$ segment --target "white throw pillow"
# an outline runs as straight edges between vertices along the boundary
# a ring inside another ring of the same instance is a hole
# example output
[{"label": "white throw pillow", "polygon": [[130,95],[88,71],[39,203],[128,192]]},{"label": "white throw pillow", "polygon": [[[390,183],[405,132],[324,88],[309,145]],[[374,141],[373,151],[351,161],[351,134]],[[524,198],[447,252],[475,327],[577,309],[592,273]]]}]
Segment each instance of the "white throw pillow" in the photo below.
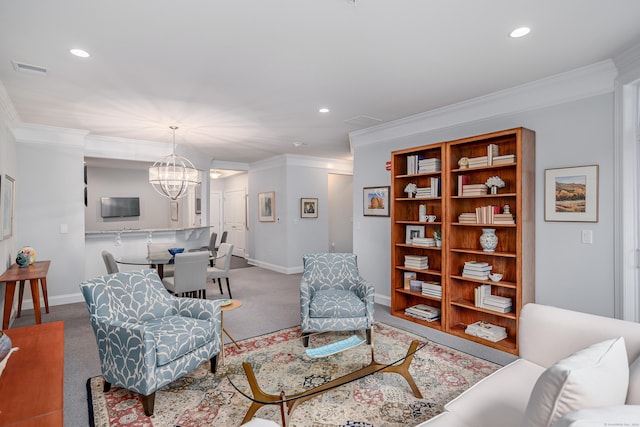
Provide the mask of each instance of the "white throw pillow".
[{"label": "white throw pillow", "polygon": [[559,361],[544,371],[535,384],[530,397],[522,424],[523,427],[548,427],[565,414],[581,409],[603,406],[621,405],[625,403],[627,393],[629,376],[629,368],[624,338],[620,337],[595,344],[585,349],[579,351]]}]

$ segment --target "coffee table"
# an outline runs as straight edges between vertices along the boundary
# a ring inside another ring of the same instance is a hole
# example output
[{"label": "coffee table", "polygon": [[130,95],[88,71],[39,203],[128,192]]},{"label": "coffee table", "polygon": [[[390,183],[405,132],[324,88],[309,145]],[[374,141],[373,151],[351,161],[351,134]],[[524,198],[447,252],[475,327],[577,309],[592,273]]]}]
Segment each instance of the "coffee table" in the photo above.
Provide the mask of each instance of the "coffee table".
[{"label": "coffee table", "polygon": [[[311,376],[317,370],[320,378],[329,363],[339,363],[341,359],[349,360],[349,367],[336,378],[326,381],[321,381],[316,387],[308,384],[297,389],[286,390],[277,384],[260,384],[260,380],[256,375],[254,368],[261,369],[260,362],[267,362],[268,357],[255,356],[251,361],[245,361],[241,364],[245,375],[240,377],[239,372],[228,373],[227,378],[233,387],[252,402],[241,424],[250,421],[259,409],[267,405],[278,405],[283,426],[287,425],[289,416],[299,404],[328,391],[373,374],[380,372],[399,374],[405,379],[416,398],[422,398],[422,394],[415,383],[409,371],[415,353],[427,345],[427,342],[413,341],[408,344],[406,352],[393,355],[382,363],[376,361],[375,349],[372,329],[372,343],[369,347],[366,342],[325,358],[321,357],[315,358],[308,356],[301,337],[298,344],[279,357],[298,359],[303,358],[309,367],[309,371],[304,374]],[[354,334],[358,334],[364,337],[364,331],[344,333],[317,333],[311,336],[309,347],[329,345],[347,338]],[[323,334],[328,336],[319,338]]]}]

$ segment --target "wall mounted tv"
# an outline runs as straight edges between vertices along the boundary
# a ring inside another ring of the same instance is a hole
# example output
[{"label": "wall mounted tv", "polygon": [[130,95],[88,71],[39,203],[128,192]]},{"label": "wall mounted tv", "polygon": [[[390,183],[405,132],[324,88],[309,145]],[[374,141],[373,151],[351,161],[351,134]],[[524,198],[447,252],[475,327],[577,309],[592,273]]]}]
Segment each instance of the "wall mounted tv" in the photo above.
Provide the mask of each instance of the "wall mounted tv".
[{"label": "wall mounted tv", "polygon": [[128,217],[136,217],[140,216],[140,208],[139,197],[101,197],[101,218]]}]

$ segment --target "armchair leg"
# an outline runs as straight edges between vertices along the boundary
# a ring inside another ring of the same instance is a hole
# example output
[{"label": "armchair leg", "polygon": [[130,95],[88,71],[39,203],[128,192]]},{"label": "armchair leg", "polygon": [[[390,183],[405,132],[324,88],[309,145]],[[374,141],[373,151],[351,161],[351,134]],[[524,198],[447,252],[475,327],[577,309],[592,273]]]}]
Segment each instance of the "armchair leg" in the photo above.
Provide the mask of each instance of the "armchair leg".
[{"label": "armchair leg", "polygon": [[104,380],[103,391],[105,393],[109,391],[110,391],[111,385],[112,384]]},{"label": "armchair leg", "polygon": [[[210,359],[211,371],[211,372],[215,374],[217,369],[217,365],[218,355],[216,355]],[[224,349],[221,350],[224,351]]]},{"label": "armchair leg", "polygon": [[232,297],[230,289],[229,281],[229,277],[226,277],[226,283],[229,295],[229,298],[233,298]]},{"label": "armchair leg", "polygon": [[309,333],[303,333],[303,345],[304,347],[308,347],[309,343]]},{"label": "armchair leg", "polygon": [[367,329],[366,330],[366,339],[367,345],[371,345],[372,339],[372,332],[371,328]]},{"label": "armchair leg", "polygon": [[142,396],[142,400],[143,404],[144,412],[146,416],[152,416],[154,412],[155,394],[155,392],[147,396]]}]

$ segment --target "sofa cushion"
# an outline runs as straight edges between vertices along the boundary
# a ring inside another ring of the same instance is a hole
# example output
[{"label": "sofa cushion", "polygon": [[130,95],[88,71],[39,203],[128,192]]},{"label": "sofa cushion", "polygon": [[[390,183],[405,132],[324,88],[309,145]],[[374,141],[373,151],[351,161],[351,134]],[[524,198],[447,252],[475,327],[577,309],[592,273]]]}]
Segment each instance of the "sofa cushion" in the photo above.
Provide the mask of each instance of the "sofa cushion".
[{"label": "sofa cushion", "polygon": [[640,405],[640,357],[638,357],[631,365],[629,369],[629,383],[627,395],[626,403],[630,405]]},{"label": "sofa cushion", "polygon": [[584,409],[568,413],[555,422],[551,427],[586,427],[619,426],[637,426],[640,419],[640,406],[636,405],[617,405],[595,408]]},{"label": "sofa cushion", "polygon": [[310,317],[323,318],[345,318],[366,316],[366,310],[365,303],[354,293],[347,290],[335,289],[323,290],[316,292],[311,301],[309,308],[309,313]]},{"label": "sofa cushion", "polygon": [[536,383],[531,394],[521,427],[548,427],[564,415],[576,410],[592,407],[624,404],[626,399],[629,375],[629,368],[624,338],[608,340],[592,345],[569,356],[559,361],[544,371]]},{"label": "sofa cushion", "polygon": [[479,382],[445,405],[446,410],[453,413],[466,424],[477,427],[513,426],[520,422],[526,408],[529,397],[538,377],[544,372],[544,368],[524,359],[518,359],[479,381]]},{"label": "sofa cushion", "polygon": [[145,323],[146,330],[152,333],[156,344],[156,362],[157,366],[163,366],[208,343],[213,340],[214,330],[209,321],[179,316],[168,316],[161,319],[157,319],[151,320]]}]

